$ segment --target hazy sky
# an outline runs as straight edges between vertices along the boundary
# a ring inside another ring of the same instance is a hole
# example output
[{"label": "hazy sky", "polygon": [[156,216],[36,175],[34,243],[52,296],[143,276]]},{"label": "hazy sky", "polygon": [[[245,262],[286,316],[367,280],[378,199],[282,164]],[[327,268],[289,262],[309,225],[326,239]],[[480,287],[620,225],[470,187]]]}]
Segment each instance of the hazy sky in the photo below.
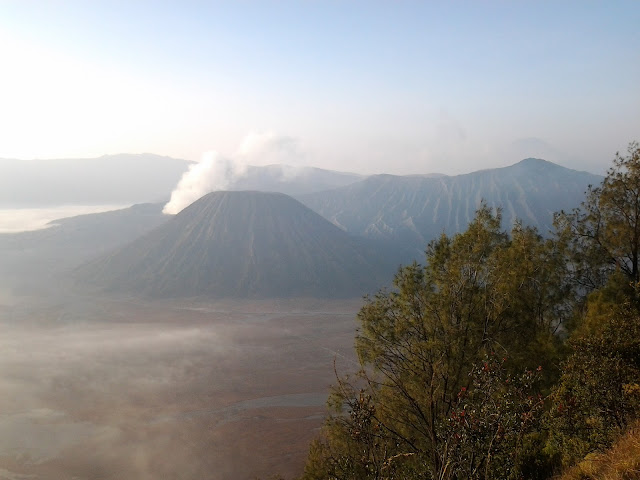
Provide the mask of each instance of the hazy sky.
[{"label": "hazy sky", "polygon": [[[283,144],[286,162],[368,173],[457,173],[510,164],[528,156],[542,157],[570,167],[602,173],[618,150],[624,150],[629,141],[640,138],[640,3],[636,1],[475,1],[471,2],[365,1],[127,1],[0,0],[0,158],[94,157],[105,154],[149,152],[194,160],[210,149],[231,156],[246,147],[248,139],[268,139],[272,150]],[[279,156],[267,155],[264,164]]]}]

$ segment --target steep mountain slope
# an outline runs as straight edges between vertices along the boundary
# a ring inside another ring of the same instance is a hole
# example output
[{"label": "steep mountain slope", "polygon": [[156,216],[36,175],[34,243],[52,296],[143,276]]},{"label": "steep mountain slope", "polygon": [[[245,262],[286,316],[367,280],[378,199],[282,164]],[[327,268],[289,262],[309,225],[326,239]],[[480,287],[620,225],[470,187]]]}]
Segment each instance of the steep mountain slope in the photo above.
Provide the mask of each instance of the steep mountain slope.
[{"label": "steep mountain slope", "polygon": [[479,171],[464,175],[435,177],[378,175],[342,188],[296,197],[303,203],[348,232],[369,237],[390,240],[402,245],[410,246],[416,251],[422,251],[428,242],[443,232],[450,234],[464,230],[483,199],[491,206],[503,208],[504,228],[510,228],[517,218],[527,225],[536,226],[543,235],[551,229],[553,212],[578,206],[584,197],[584,192],[589,184],[598,184],[603,178],[592,174],[571,170],[540,159],[526,159],[510,167]]},{"label": "steep mountain slope", "polygon": [[279,193],[239,192],[226,191],[208,194],[153,231],[126,246],[79,269],[77,273],[80,279],[111,290],[136,292],[154,296],[181,297],[201,296],[216,297],[289,297],[293,296],[338,297],[360,296],[388,282],[389,268],[385,268],[384,260],[362,241],[353,238],[292,198]]}]

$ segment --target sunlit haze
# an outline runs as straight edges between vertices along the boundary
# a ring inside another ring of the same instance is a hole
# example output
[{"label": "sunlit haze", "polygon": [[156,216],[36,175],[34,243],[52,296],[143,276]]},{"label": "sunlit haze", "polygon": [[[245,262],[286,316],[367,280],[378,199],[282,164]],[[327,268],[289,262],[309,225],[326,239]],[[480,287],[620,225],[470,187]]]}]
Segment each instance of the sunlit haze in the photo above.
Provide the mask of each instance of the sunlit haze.
[{"label": "sunlit haze", "polygon": [[163,2],[77,1],[31,2],[4,0],[0,5],[0,132],[0,158],[89,158],[106,154],[149,152],[197,161],[209,150],[228,157],[256,147],[261,139],[279,140],[283,155],[252,156],[252,165],[278,162],[366,173],[460,173],[512,164],[525,157],[540,157],[576,169],[603,173],[617,150],[621,150],[640,133],[640,3],[633,1],[599,2],[568,1],[560,2]]}]

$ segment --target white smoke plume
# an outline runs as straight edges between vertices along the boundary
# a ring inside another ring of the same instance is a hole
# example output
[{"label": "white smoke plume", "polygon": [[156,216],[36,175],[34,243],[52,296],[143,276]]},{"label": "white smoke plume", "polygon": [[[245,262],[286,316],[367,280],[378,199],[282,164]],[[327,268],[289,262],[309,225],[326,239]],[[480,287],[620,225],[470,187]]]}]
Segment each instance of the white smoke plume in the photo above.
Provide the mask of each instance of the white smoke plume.
[{"label": "white smoke plume", "polygon": [[246,165],[237,160],[224,157],[213,151],[204,154],[202,161],[191,166],[188,171],[184,173],[176,188],[172,192],[170,200],[163,209],[164,214],[176,214],[195,201],[210,192],[227,189],[233,180],[243,175],[246,170]]},{"label": "white smoke plume", "polygon": [[[185,173],[172,193],[170,200],[163,209],[163,213],[170,214],[176,214],[198,199],[210,192],[224,190],[232,188],[235,181],[243,177],[247,172],[248,165],[267,165],[276,163],[297,164],[303,156],[300,151],[297,139],[287,136],[279,135],[273,132],[251,133],[245,136],[236,152],[232,155],[225,156],[213,151],[205,153],[201,162],[193,165]],[[282,168],[291,176],[290,168]]]}]

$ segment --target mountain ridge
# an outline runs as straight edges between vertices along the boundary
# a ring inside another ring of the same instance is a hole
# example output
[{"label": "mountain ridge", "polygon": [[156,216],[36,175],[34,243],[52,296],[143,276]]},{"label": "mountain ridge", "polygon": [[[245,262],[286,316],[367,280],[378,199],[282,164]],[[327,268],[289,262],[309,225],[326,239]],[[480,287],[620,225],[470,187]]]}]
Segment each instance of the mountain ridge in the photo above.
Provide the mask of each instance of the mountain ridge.
[{"label": "mountain ridge", "polygon": [[589,184],[598,184],[603,177],[566,168],[545,160],[531,158],[523,160],[511,166],[484,170],[453,176],[439,176],[435,177],[413,176],[375,175],[350,185],[329,191],[297,196],[300,201],[349,233],[391,241],[411,246],[416,253],[421,252],[427,242],[442,233],[452,234],[465,230],[483,199],[491,208],[501,208],[503,213],[503,227],[509,229],[517,219],[545,234],[552,228],[553,213],[562,209],[568,210],[578,207]]}]

